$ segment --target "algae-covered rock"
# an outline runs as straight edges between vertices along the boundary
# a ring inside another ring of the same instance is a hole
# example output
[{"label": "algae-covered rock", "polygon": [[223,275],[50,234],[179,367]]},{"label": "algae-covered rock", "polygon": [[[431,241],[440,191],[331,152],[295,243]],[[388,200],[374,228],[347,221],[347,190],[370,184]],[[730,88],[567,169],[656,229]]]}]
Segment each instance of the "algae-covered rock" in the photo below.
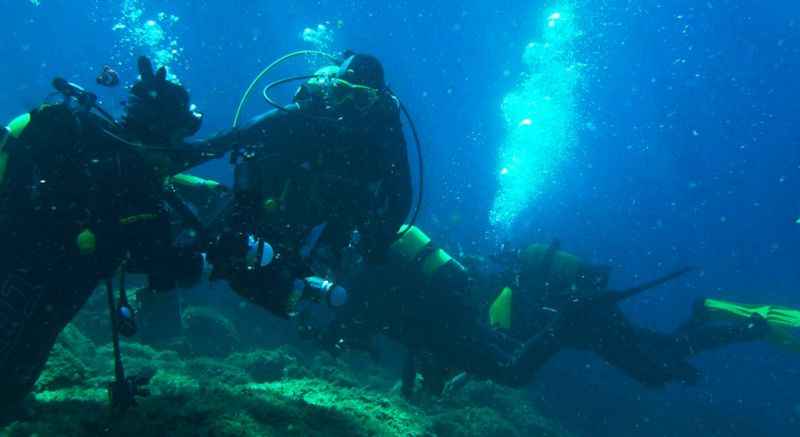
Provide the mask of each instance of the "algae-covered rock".
[{"label": "algae-covered rock", "polygon": [[58,342],[54,347],[48,360],[47,366],[38,379],[34,391],[39,392],[46,390],[53,390],[77,385],[81,384],[88,372],[86,365],[74,354]]},{"label": "algae-covered rock", "polygon": [[475,436],[488,437],[508,437],[537,435],[543,435],[523,433],[516,427],[498,414],[496,410],[484,407],[467,407],[455,410],[447,411],[434,417],[433,429],[438,437],[471,437]]},{"label": "algae-covered rock", "polygon": [[93,357],[95,352],[95,343],[92,341],[80,330],[73,324],[68,324],[58,337],[57,342],[77,356],[83,359],[89,359]]},{"label": "algae-covered rock", "polygon": [[[128,340],[122,342],[123,358],[127,375],[155,372],[149,384],[150,396],[138,399],[138,405],[115,419],[110,415],[106,386],[113,378],[114,363],[111,344],[89,349],[76,330],[65,335],[45,372],[59,378],[43,379],[32,405],[33,417],[31,421],[14,423],[0,431],[0,436],[95,436],[99,435],[140,437],[159,436],[277,436],[374,437],[561,436],[565,434],[539,414],[524,397],[524,392],[506,389],[487,382],[469,382],[443,398],[415,406],[388,391],[368,388],[370,379],[383,373],[365,364],[356,368],[339,359],[309,351],[302,353],[290,347],[233,354],[224,359],[209,357],[186,358],[173,351],[160,350]],[[73,358],[82,364],[67,364]]]},{"label": "algae-covered rock", "polygon": [[243,353],[236,353],[229,356],[225,361],[227,364],[244,369],[255,382],[270,382],[279,380],[285,377],[303,377],[309,374],[306,368],[298,364],[298,355],[287,348],[280,348],[273,350],[259,350]]},{"label": "algae-covered rock", "polygon": [[207,358],[197,358],[186,361],[186,371],[195,378],[202,381],[213,381],[228,385],[238,385],[253,382],[253,380],[243,368],[226,363],[215,359]]},{"label": "algae-covered rock", "polygon": [[[399,398],[390,398],[378,393],[360,389],[344,388],[319,379],[299,379],[260,384],[253,384],[239,388],[243,393],[262,398],[278,396],[300,407],[302,421],[293,424],[294,435],[391,436],[430,436],[431,421],[420,411],[409,406]],[[267,412],[270,420],[281,419]]]},{"label": "algae-covered rock", "polygon": [[195,355],[218,357],[224,357],[237,350],[240,345],[240,339],[235,327],[226,317],[214,309],[205,307],[190,307],[184,311],[182,317],[184,329],[184,333],[190,352]]},{"label": "algae-covered rock", "polygon": [[[140,399],[138,407],[129,410],[122,418],[110,419],[104,391],[94,388],[75,388],[72,392],[62,391],[50,392],[35,405],[36,421],[14,423],[4,431],[10,436],[53,435],[93,436],[104,435],[143,437],[167,435],[174,436],[369,436],[429,436],[430,423],[422,412],[406,405],[401,401],[385,398],[379,394],[355,389],[345,389],[318,379],[289,380],[260,384],[221,384],[212,380],[203,385],[185,375],[160,371],[150,384],[154,395]],[[181,393],[169,392],[168,386],[179,389]]]},{"label": "algae-covered rock", "polygon": [[372,381],[372,375],[364,372],[359,372],[356,376],[348,365],[340,359],[332,357],[331,354],[321,353],[315,355],[311,361],[309,367],[314,377],[328,381],[344,387],[366,387],[371,385]]},{"label": "algae-covered rock", "polygon": [[479,434],[459,434],[458,428],[452,428],[453,435],[493,435],[488,432],[497,429],[504,429],[509,425],[515,434],[495,434],[499,435],[514,435],[559,436],[568,434],[557,423],[542,416],[526,397],[526,392],[498,385],[489,381],[468,380],[460,389],[450,392],[440,405],[446,408],[446,412],[437,418],[437,429],[452,420],[459,422],[469,421],[471,432],[478,432],[478,427],[484,427]]},{"label": "algae-covered rock", "polygon": [[59,336],[49,357],[47,365],[37,381],[34,389],[35,393],[47,390],[52,390],[79,385],[88,376],[89,370],[84,361],[91,360],[94,355],[94,344],[87,338],[73,325],[68,325]]}]

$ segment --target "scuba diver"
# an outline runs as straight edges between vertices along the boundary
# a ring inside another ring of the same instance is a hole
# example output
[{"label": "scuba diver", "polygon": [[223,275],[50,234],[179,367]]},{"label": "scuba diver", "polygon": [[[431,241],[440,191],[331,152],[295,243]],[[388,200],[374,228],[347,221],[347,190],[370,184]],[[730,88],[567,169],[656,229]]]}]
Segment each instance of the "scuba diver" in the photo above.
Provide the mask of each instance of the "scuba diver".
[{"label": "scuba diver", "polygon": [[618,304],[645,291],[677,278],[693,269],[687,268],[678,270],[656,280],[627,290],[616,292],[608,289],[610,267],[592,265],[567,252],[561,251],[559,241],[548,245],[534,244],[519,252],[513,265],[506,264],[502,270],[515,272],[514,279],[502,274],[490,280],[495,284],[491,289],[502,289],[490,306],[489,321],[492,326],[518,341],[555,323],[561,323],[560,340],[563,348],[590,350],[644,385],[650,387],[660,387],[672,381],[678,381],[691,384],[696,382],[698,371],[685,360],[699,353],[736,343],[765,339],[770,329],[765,318],[755,315],[751,318],[718,322],[702,316],[703,311],[695,311],[693,316],[672,333],[663,333],[636,326],[619,309]]},{"label": "scuba diver", "polygon": [[[135,397],[147,394],[148,375],[125,377],[119,349],[119,336],[132,336],[137,327],[124,285],[124,272],[148,274],[148,294],[169,290],[181,281],[192,282],[202,273],[201,250],[208,252],[215,278],[228,280],[235,290],[278,315],[290,316],[294,303],[303,298],[324,301],[335,306],[346,301],[346,290],[314,274],[311,264],[327,257],[335,259],[344,246],[359,245],[368,261],[379,261],[411,208],[411,186],[406,148],[399,114],[406,111],[384,84],[382,66],[373,56],[349,54],[342,63],[319,72],[299,89],[293,105],[277,109],[207,140],[184,142],[199,129],[203,117],[190,104],[187,90],[167,80],[164,67],[154,71],[148,59],[140,58],[138,65],[141,78],[131,89],[132,96],[119,122],[99,106],[95,95],[60,78],[53,82],[64,103],[43,106],[13,120],[3,132],[0,160],[0,219],[3,225],[3,261],[0,273],[0,407],[9,419],[33,386],[61,329],[72,319],[101,280],[105,280],[111,316],[115,358],[115,381],[108,387],[114,412],[123,412],[136,403]],[[225,194],[218,184],[179,173],[233,149],[236,183],[229,213],[201,220],[183,199],[187,189],[203,188],[197,198]],[[120,271],[119,300],[114,299],[111,277]],[[189,233],[173,233],[174,216],[179,216]],[[114,80],[103,77],[102,85],[113,85]]]},{"label": "scuba diver", "polygon": [[343,282],[349,286],[350,298],[344,306],[336,309],[334,322],[320,330],[309,324],[300,330],[312,333],[332,352],[347,348],[363,349],[377,357],[376,335],[384,335],[406,347],[402,379],[404,395],[410,396],[414,391],[417,372],[423,375],[423,385],[429,392],[440,393],[448,380],[460,372],[464,372],[510,386],[520,386],[529,381],[546,358],[559,349],[558,326],[532,335],[523,342],[517,341],[491,328],[483,316],[485,312],[472,298],[475,279],[462,264],[436,245],[418,227],[407,227],[398,232],[389,252],[388,263],[382,266],[359,265]]},{"label": "scuba diver", "polygon": [[[298,301],[306,298],[339,306],[346,298],[346,291],[327,278],[333,275],[344,248],[356,246],[369,263],[383,261],[396,232],[409,214],[412,205],[411,178],[401,116],[405,110],[386,85],[382,64],[373,56],[349,52],[335,64],[321,69],[313,75],[273,82],[264,89],[264,98],[276,108],[239,126],[238,121],[241,110],[258,79],[286,60],[309,52],[296,52],[283,57],[265,69],[248,89],[237,113],[233,129],[209,140],[209,148],[233,148],[232,161],[236,163],[232,207],[217,225],[218,231],[208,250],[208,259],[213,268],[211,279],[225,279],[239,295],[281,317],[291,316]],[[294,95],[292,104],[283,106],[273,102],[268,93],[275,86],[293,80],[305,80]]]},{"label": "scuba diver", "polygon": [[[215,182],[185,175],[174,178],[176,193],[196,212],[199,225],[194,227],[211,268],[210,279],[226,281],[241,296],[282,318],[293,316],[300,301],[319,302],[335,308],[347,301],[347,290],[335,282],[337,266],[353,261],[342,256],[343,252],[374,264],[381,262],[411,207],[411,180],[400,116],[404,109],[385,84],[383,68],[377,59],[368,55],[347,53],[333,65],[321,69],[313,75],[300,78],[306,82],[297,90],[291,106],[278,106],[267,94],[275,85],[296,79],[283,79],[266,86],[265,97],[276,108],[241,125],[237,122],[241,111],[256,83],[276,66],[293,57],[321,52],[295,52],[281,58],[262,71],[244,95],[232,130],[195,143],[198,148],[209,150],[234,149],[235,185],[231,190],[220,189]],[[177,293],[139,292],[141,333],[158,342],[179,340],[181,332],[180,302]]]},{"label": "scuba diver", "polygon": [[[784,346],[797,345],[797,340],[784,332],[800,326],[800,311],[772,306],[750,306],[708,299],[701,301],[693,317],[673,333],[665,334],[635,326],[618,310],[618,303],[679,277],[692,269],[681,269],[650,282],[622,291],[607,290],[609,267],[590,265],[559,249],[559,244],[533,246],[505,257],[499,269],[488,268],[491,262],[483,258],[471,260],[469,270],[433,243],[421,230],[414,228],[393,243],[389,265],[379,269],[365,269],[354,274],[348,304],[337,310],[336,320],[319,334],[324,344],[333,349],[351,347],[375,353],[374,336],[383,334],[408,348],[403,375],[403,391],[408,395],[412,393],[417,371],[422,374],[424,388],[439,394],[452,377],[462,372],[510,386],[523,386],[533,381],[537,370],[563,348],[589,349],[648,387],[660,387],[672,381],[694,383],[699,372],[685,360],[698,353],[738,342],[774,339]],[[496,298],[486,295],[487,290],[501,290]]]},{"label": "scuba diver", "polygon": [[[191,144],[198,150],[233,150],[231,160],[235,165],[235,185],[230,191],[215,182],[183,174],[170,179],[173,192],[190,211],[179,215],[189,218],[190,230],[195,231],[194,246],[207,254],[211,280],[224,280],[240,295],[280,317],[292,317],[299,301],[314,301],[336,307],[347,301],[347,290],[332,280],[343,251],[356,252],[370,263],[380,263],[411,208],[411,178],[400,116],[406,110],[386,86],[382,64],[373,56],[350,53],[312,75],[299,78],[306,82],[298,89],[291,105],[281,107],[266,94],[275,86],[298,78],[283,79],[266,86],[264,96],[276,108],[239,126],[239,115],[256,83],[276,66],[293,57],[321,52],[295,52],[279,59],[259,74],[242,99],[233,129]],[[160,342],[178,339],[181,332],[180,301],[176,293],[161,293],[163,287],[139,292],[141,333]]]},{"label": "scuba diver", "polygon": [[146,377],[125,377],[119,358],[118,335],[133,332],[130,309],[122,289],[118,305],[112,295],[111,277],[120,269],[150,274],[152,287],[170,288],[180,274],[197,270],[186,261],[197,259],[174,247],[164,183],[170,177],[219,155],[216,151],[198,149],[182,141],[199,130],[203,118],[195,112],[186,89],[167,80],[164,66],[155,71],[147,57],[138,59],[139,80],[130,89],[131,96],[121,119],[116,120],[99,106],[95,95],[60,78],[52,82],[63,102],[43,105],[14,119],[0,134],[0,232],[2,236],[0,278],[0,413],[13,416],[41,373],[58,335],[79,311],[100,281],[106,280],[115,344],[117,379],[109,387],[113,407],[122,410],[135,403],[135,396],[145,394]]}]

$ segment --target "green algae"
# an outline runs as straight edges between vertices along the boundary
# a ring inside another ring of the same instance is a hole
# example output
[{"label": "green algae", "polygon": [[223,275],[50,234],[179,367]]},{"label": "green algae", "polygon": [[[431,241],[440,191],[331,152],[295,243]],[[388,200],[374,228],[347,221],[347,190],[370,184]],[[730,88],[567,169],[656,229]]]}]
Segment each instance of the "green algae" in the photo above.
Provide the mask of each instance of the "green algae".
[{"label": "green algae", "polygon": [[[127,374],[155,373],[148,388],[153,393],[121,417],[110,416],[106,386],[113,374],[113,357],[110,343],[97,346],[74,326],[70,326],[61,336],[37,385],[31,407],[33,415],[29,420],[13,423],[0,431],[2,436],[163,436],[402,436],[413,437],[516,436],[566,436],[558,426],[540,415],[520,391],[503,388],[488,382],[471,382],[441,398],[420,395],[411,404],[389,388],[395,380],[394,374],[366,362],[363,355],[333,357],[313,349],[302,351],[291,346],[235,352],[224,357],[206,356],[158,348],[124,340],[122,347]],[[215,326],[223,326],[214,318],[209,318]]]}]

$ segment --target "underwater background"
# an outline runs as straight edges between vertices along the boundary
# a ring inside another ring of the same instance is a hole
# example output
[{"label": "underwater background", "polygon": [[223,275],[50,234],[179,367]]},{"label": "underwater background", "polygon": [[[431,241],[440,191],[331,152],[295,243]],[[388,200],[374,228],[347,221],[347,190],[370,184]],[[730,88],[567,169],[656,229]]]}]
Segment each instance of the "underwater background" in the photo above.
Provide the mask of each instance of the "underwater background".
[{"label": "underwater background", "polygon": [[[143,53],[170,67],[206,116],[200,137],[229,127],[241,93],[259,70],[284,53],[298,49],[353,50],[374,54],[384,62],[389,84],[413,114],[423,140],[425,171],[424,208],[418,224],[453,254],[490,253],[504,244],[520,245],[558,238],[566,249],[591,261],[613,266],[612,284],[625,287],[687,263],[701,268],[700,273],[625,303],[623,308],[639,325],[670,330],[688,317],[694,299],[705,296],[789,306],[800,306],[800,134],[800,3],[791,1],[719,0],[605,1],[577,0],[547,1],[311,1],[3,0],[2,83],[0,118],[8,120],[40,103],[51,91],[50,80],[58,75],[97,91],[106,107],[118,115],[125,90],[95,89],[94,78],[105,64],[116,68],[125,84],[135,80],[134,58]],[[696,387],[673,385],[662,391],[647,390],[590,354],[564,353],[548,364],[533,386],[522,392],[476,386],[461,399],[418,411],[396,399],[382,400],[396,380],[396,366],[365,364],[362,357],[343,364],[318,355],[286,325],[255,309],[236,321],[241,337],[233,340],[224,360],[232,374],[245,367],[250,373],[229,378],[254,378],[253,360],[295,369],[300,378],[284,378],[285,391],[319,392],[342,381],[349,391],[365,371],[376,380],[356,398],[401,422],[391,429],[434,429],[441,435],[532,435],[624,436],[744,435],[796,436],[800,430],[800,361],[797,356],[764,344],[737,345],[694,358],[704,377]],[[324,416],[257,416],[262,406],[229,404],[264,422],[280,423],[288,435],[392,435],[378,426]],[[200,383],[213,363],[182,362],[144,347],[132,356],[179,368]],[[226,159],[203,166],[194,173],[230,183],[232,171]],[[92,324],[91,313],[75,322],[99,346],[108,332]],[[235,296],[220,288],[204,292],[222,308],[238,308]],[[260,342],[271,358],[235,355],[235,346]],[[280,74],[303,74],[322,64],[299,60]],[[314,419],[333,429],[327,434],[292,427]],[[505,427],[458,429],[456,423],[503,421]],[[98,359],[111,377],[110,351],[96,350]],[[86,412],[63,404],[62,421]],[[508,411],[525,398],[536,412]],[[218,411],[203,405],[187,423]],[[348,392],[329,402],[346,410]],[[259,329],[264,339],[248,339],[243,331]],[[286,342],[300,350],[270,349]],[[253,102],[247,115],[267,109]],[[293,90],[289,86],[279,96],[286,101]],[[538,427],[526,422],[536,415]]]}]

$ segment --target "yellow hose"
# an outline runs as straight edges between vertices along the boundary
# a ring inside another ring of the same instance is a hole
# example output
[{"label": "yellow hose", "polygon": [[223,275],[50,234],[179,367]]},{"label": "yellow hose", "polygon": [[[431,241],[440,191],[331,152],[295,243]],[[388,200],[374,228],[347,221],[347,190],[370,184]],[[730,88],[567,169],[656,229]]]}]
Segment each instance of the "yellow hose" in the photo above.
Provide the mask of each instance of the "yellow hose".
[{"label": "yellow hose", "polygon": [[310,56],[312,55],[325,57],[335,62],[340,60],[334,56],[324,52],[311,50],[302,50],[289,53],[277,59],[261,71],[250,84],[245,91],[239,103],[235,113],[233,124],[234,128],[238,127],[243,109],[245,107],[258,83],[265,76],[273,70],[277,66],[294,57],[301,56]]}]

